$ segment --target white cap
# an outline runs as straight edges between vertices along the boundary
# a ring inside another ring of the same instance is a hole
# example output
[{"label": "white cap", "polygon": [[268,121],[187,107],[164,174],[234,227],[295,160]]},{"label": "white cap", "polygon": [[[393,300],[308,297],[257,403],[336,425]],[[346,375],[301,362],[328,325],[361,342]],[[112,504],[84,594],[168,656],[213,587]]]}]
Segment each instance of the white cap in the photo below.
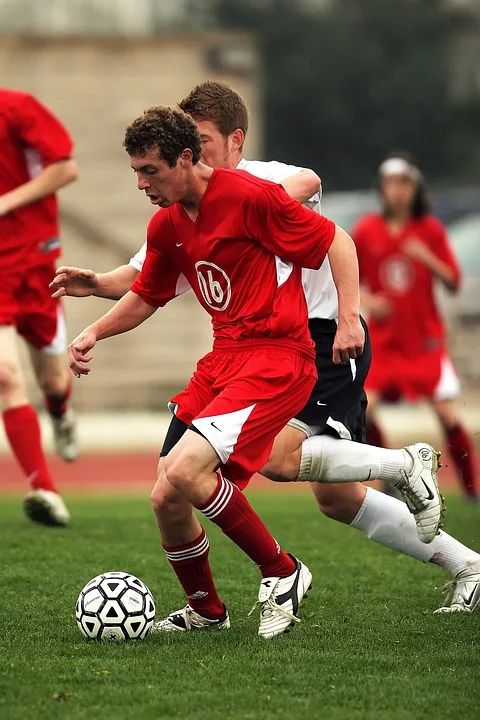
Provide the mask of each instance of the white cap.
[{"label": "white cap", "polygon": [[397,157],[393,157],[386,160],[380,165],[379,174],[383,177],[390,177],[396,175],[405,175],[416,181],[420,180],[421,174],[417,167],[411,164],[405,159]]}]

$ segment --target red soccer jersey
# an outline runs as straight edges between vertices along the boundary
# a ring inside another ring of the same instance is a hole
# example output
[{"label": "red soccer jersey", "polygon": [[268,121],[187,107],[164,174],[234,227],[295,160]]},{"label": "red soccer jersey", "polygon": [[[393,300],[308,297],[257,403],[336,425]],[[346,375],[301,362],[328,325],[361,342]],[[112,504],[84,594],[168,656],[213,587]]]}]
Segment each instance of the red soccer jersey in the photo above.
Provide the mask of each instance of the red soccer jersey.
[{"label": "red soccer jersey", "polygon": [[[63,125],[37,100],[27,93],[0,88],[0,196],[27,182],[45,167],[57,161],[70,158],[73,147],[72,140]],[[36,265],[49,262],[60,254],[60,248],[57,203],[55,195],[51,195],[36,202],[18,209],[0,218],[0,268],[11,268],[17,265]]]},{"label": "red soccer jersey", "polygon": [[445,335],[444,326],[436,304],[434,292],[434,276],[421,262],[410,259],[402,249],[405,242],[414,239],[421,241],[454,271],[458,283],[460,279],[460,270],[447,238],[445,228],[439,220],[431,215],[411,220],[400,234],[392,235],[382,215],[370,214],[359,220],[353,231],[359,261],[361,282],[373,293],[380,294],[389,299],[393,312],[386,320],[369,319],[369,327],[373,345],[387,350],[394,349],[406,356],[417,356],[428,350],[444,345]]},{"label": "red soccer jersey", "polygon": [[248,340],[288,340],[296,342],[299,350],[311,352],[312,344],[307,325],[307,310],[301,276],[301,267],[318,268],[322,264],[335,234],[334,223],[306,208],[290,198],[281,186],[254,177],[246,172],[233,170],[214,170],[201,202],[197,220],[193,223],[179,203],[155,213],[148,227],[146,259],[142,271],[131,288],[149,304],[156,307],[164,305],[177,295],[186,278],[204,309],[211,315],[215,340],[233,342]]}]

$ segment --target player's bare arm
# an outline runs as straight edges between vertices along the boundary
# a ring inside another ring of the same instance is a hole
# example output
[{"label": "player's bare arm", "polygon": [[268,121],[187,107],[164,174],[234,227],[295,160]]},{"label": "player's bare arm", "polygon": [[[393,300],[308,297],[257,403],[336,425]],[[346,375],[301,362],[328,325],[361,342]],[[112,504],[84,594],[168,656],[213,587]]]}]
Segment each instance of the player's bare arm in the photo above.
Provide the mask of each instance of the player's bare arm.
[{"label": "player's bare arm", "polygon": [[294,199],[303,204],[315,195],[321,191],[321,181],[318,175],[313,170],[305,169],[300,172],[290,176],[281,181],[286,192]]},{"label": "player's bare arm", "polygon": [[32,179],[25,183],[6,193],[0,197],[0,217],[19,208],[30,204],[55,193],[63,187],[77,179],[78,175],[77,165],[74,159],[70,158],[52,163],[46,167],[37,175]]},{"label": "player's bare arm", "polygon": [[91,351],[98,340],[105,339],[126,332],[138,326],[151,316],[158,309],[146,303],[137,293],[130,291],[110,309],[111,310],[90,326],[86,328],[73,340],[68,349],[70,367],[74,375],[78,378],[89,373],[90,369],[87,365],[92,359]]},{"label": "player's bare arm", "polygon": [[53,291],[52,296],[56,298],[67,296],[76,297],[85,297],[94,296],[114,300],[119,300],[127,293],[140,272],[131,265],[122,265],[107,273],[96,273],[92,270],[75,267],[69,267],[63,266],[57,269],[55,276],[49,286]]},{"label": "player's bare arm", "polygon": [[338,328],[333,347],[333,360],[335,364],[346,363],[360,355],[363,351],[365,336],[360,320],[360,295],[358,262],[354,243],[348,234],[341,228],[337,226],[334,238],[328,252],[331,269],[338,296]]},{"label": "player's bare arm", "polygon": [[429,247],[419,239],[413,238],[408,240],[403,246],[403,250],[407,256],[414,260],[423,264],[433,275],[439,279],[450,292],[457,292],[459,288],[458,276],[450,266],[435,255]]}]

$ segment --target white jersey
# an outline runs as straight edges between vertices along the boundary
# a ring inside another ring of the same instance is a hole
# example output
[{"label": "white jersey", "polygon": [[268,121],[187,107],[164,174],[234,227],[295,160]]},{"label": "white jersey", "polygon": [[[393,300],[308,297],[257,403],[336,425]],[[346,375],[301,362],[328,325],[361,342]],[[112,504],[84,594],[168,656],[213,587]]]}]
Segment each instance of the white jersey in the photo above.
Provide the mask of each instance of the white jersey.
[{"label": "white jersey", "polygon": [[[302,269],[303,284],[309,312],[309,318],[338,319],[338,298],[330,267],[328,256],[318,270]],[[238,164],[236,169],[244,170],[259,178],[278,183],[293,175],[300,173],[303,168],[274,161],[267,162],[242,159]],[[131,259],[129,264],[141,272],[146,256],[146,242]],[[320,203],[321,198],[318,192],[305,205],[320,214],[321,210]]]}]

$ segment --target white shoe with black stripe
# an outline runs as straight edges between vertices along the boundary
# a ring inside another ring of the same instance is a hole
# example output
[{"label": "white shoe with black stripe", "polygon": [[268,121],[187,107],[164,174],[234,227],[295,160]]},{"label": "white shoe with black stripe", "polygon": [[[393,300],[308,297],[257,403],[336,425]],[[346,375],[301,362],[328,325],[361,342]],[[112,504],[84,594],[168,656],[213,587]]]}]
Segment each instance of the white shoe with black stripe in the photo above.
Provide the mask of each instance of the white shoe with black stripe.
[{"label": "white shoe with black stripe", "polygon": [[471,563],[450,582],[444,586],[445,598],[443,606],[434,611],[434,614],[450,613],[455,612],[471,612],[480,610],[480,559]]},{"label": "white shoe with black stripe", "polygon": [[202,616],[194,610],[188,604],[186,607],[178,611],[172,613],[166,618],[154,624],[152,631],[163,632],[182,632],[194,630],[206,630],[210,629],[225,630],[230,629],[230,620],[228,612],[224,605],[224,613],[219,619],[209,619]]},{"label": "white shoe with black stripe", "polygon": [[293,574],[283,578],[273,577],[263,578],[260,585],[258,600],[251,612],[260,604],[260,622],[258,636],[265,638],[272,638],[284,633],[295,623],[301,622],[297,616],[299,605],[311,587],[312,575],[308,568],[299,560],[291,556],[297,566]]},{"label": "white shoe with black stripe", "polygon": [[419,539],[424,543],[431,543],[438,532],[441,523],[443,511],[443,500],[438,487],[437,478],[440,454],[430,445],[423,443],[417,443],[404,448],[405,452],[409,454],[412,460],[412,467],[410,471],[402,471],[400,480],[395,483],[395,487],[400,491],[404,500],[415,519]]}]

